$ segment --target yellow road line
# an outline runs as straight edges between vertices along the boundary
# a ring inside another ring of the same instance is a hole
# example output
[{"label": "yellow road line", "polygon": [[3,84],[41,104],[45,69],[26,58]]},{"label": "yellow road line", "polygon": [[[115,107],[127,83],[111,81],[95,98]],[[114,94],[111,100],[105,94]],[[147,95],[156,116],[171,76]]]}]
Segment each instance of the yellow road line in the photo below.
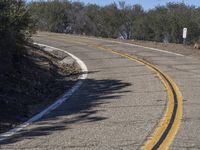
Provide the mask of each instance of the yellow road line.
[{"label": "yellow road line", "polygon": [[167,91],[168,98],[168,102],[166,110],[158,126],[150,137],[141,149],[141,150],[145,150],[158,149],[163,150],[168,149],[169,146],[173,140],[177,132],[181,122],[182,116],[182,95],[178,87],[174,81],[167,75],[161,71],[156,67],[148,62],[131,55],[124,53],[119,52],[109,48],[106,48],[102,46],[96,46],[99,48],[113,53],[129,59],[140,63],[146,66],[153,71],[154,71],[164,84]]},{"label": "yellow road line", "polygon": [[[144,65],[150,69],[157,74],[157,75],[161,80],[165,87],[167,92],[168,100],[167,106],[164,114],[161,120],[160,121],[158,126],[153,133],[140,149],[142,150],[150,150],[150,149],[154,150],[158,149],[163,150],[168,149],[174,138],[177,132],[181,122],[182,116],[182,95],[178,87],[174,81],[170,77],[155,66],[152,64],[135,56],[124,53],[119,52],[110,48],[107,48],[100,45],[94,44],[88,44],[87,46],[93,47],[111,52],[120,56],[126,58],[130,60],[135,61]],[[85,45],[85,43],[76,41],[71,41],[71,42],[79,44]],[[56,40],[64,40],[62,39],[57,39],[56,37]]]}]

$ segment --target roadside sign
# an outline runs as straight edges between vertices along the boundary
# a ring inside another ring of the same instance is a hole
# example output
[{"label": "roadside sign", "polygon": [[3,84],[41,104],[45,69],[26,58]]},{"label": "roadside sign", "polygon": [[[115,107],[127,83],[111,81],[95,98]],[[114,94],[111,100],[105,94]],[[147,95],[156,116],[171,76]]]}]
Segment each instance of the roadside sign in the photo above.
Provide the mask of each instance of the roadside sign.
[{"label": "roadside sign", "polygon": [[183,28],[183,38],[186,39],[187,35],[187,28]]}]

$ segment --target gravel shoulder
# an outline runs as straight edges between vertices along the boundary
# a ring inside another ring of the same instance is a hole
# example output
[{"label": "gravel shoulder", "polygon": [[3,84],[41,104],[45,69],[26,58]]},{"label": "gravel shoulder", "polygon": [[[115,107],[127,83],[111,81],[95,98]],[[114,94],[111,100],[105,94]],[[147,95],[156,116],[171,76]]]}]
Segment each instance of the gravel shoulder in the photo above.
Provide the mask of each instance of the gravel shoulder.
[{"label": "gravel shoulder", "polygon": [[8,64],[2,62],[0,69],[2,73],[0,75],[0,133],[5,132],[21,123],[25,121],[45,108],[52,103],[61,95],[67,90],[71,88],[77,80],[80,74],[81,70],[75,60],[65,53],[56,50],[50,51],[44,50],[43,48],[33,45],[26,47],[27,51],[26,55],[20,60],[20,64],[10,69],[7,69],[11,67],[6,65]]}]

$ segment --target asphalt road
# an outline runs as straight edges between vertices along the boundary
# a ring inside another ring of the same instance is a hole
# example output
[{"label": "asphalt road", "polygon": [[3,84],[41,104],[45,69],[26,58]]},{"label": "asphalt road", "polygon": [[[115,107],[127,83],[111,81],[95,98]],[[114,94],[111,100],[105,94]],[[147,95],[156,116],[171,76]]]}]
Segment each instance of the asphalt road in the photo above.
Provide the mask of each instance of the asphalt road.
[{"label": "asphalt road", "polygon": [[200,91],[200,60],[191,57],[181,56],[124,44],[105,40],[60,34],[41,33],[33,38],[36,42],[63,49],[75,55],[85,62],[88,68],[89,72],[88,78],[80,90],[73,95],[70,100],[41,120],[28,127],[13,138],[0,145],[0,149],[31,149],[38,150],[53,149],[92,150],[109,150],[116,149],[121,150],[140,149],[149,138],[157,127],[167,107],[168,99],[165,87],[156,73],[143,64],[128,59],[119,55],[98,48],[98,46],[103,46],[110,49],[113,49],[121,53],[133,54],[151,63],[169,75],[175,82],[181,91],[183,99],[183,116],[180,127],[169,149],[179,150],[200,149]]}]

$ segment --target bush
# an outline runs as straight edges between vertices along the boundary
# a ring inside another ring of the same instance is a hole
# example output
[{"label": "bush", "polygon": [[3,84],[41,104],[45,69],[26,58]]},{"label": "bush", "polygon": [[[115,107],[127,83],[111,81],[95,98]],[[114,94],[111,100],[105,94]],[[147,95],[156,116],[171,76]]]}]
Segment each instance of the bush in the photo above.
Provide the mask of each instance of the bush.
[{"label": "bush", "polygon": [[27,42],[31,32],[32,28],[30,16],[29,12],[24,1],[22,0],[1,0],[0,3],[0,51],[0,55],[1,59],[6,57],[6,59],[13,59],[17,60],[16,58],[22,56],[23,52],[23,47]]},{"label": "bush", "polygon": [[196,43],[200,44],[200,37],[199,37]]}]

